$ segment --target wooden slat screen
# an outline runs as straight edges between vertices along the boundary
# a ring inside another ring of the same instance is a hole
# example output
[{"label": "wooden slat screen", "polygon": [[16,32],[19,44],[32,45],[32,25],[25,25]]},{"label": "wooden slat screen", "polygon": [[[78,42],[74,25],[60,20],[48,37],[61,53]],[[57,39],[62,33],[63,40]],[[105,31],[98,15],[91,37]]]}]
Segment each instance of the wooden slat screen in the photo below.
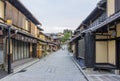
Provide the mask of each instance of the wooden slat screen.
[{"label": "wooden slat screen", "polygon": [[1,0],[0,2],[0,18],[3,18],[4,20],[4,4]]},{"label": "wooden slat screen", "polygon": [[11,19],[13,24],[19,27],[24,29],[24,26],[26,17],[19,11],[7,1],[6,2],[6,8],[5,19]]},{"label": "wooden slat screen", "polygon": [[29,31],[29,22],[26,18],[25,23],[25,30]]},{"label": "wooden slat screen", "polygon": [[21,26],[24,30],[25,28],[25,22],[26,18],[22,13],[22,26]]},{"label": "wooden slat screen", "polygon": [[32,22],[31,25],[31,34],[35,36],[35,26]]},{"label": "wooden slat screen", "polygon": [[13,14],[12,17],[13,24],[17,26],[18,24],[18,15],[19,11],[14,7],[12,7]]},{"label": "wooden slat screen", "polygon": [[78,42],[78,56],[79,58],[83,58],[84,60],[85,56],[85,40],[84,39],[80,39]]},{"label": "wooden slat screen", "polygon": [[11,19],[13,23],[14,26],[15,24],[15,27],[19,27],[20,28],[28,31],[32,33],[30,34],[34,34],[32,35],[37,36],[37,29],[35,28],[38,28],[34,25],[36,24],[33,24],[30,20],[29,22],[29,18],[28,20],[25,15],[18,10],[16,10],[18,9],[13,6],[7,1],[6,0],[6,5],[5,12],[6,10],[5,17],[6,21],[7,19]]},{"label": "wooden slat screen", "polygon": [[31,23],[32,22],[28,21],[28,30],[30,33],[31,29]]},{"label": "wooden slat screen", "polygon": [[6,8],[5,19],[12,19],[12,5],[6,1]]},{"label": "wooden slat screen", "polygon": [[23,28],[23,14],[20,12],[19,11],[18,18],[18,27]]},{"label": "wooden slat screen", "polygon": [[35,37],[37,37],[37,26],[35,26]]}]

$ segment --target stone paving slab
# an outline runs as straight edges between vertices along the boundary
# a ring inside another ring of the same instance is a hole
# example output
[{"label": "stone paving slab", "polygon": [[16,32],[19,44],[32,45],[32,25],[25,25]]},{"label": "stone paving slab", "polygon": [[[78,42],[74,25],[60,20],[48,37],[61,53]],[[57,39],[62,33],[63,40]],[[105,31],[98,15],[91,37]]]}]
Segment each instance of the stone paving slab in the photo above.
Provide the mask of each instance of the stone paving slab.
[{"label": "stone paving slab", "polygon": [[[18,65],[18,66],[12,68],[13,69],[13,73],[15,73],[34,64],[35,63],[39,61],[39,59],[36,58],[36,59],[27,59],[22,61],[23,61],[17,62],[18,64],[15,65]],[[19,64],[19,65],[18,64]]]},{"label": "stone paving slab", "polygon": [[6,72],[2,70],[0,70],[0,79],[8,75],[7,72]]},{"label": "stone paving slab", "polygon": [[[95,71],[92,69],[88,68],[81,71],[84,71],[82,72],[86,74],[87,78],[91,81],[120,81],[120,75],[117,75],[110,72],[101,70],[102,71]],[[77,62],[75,58],[74,58],[77,64],[78,63],[79,64],[78,62]],[[73,55],[72,53],[71,56]],[[79,66],[80,66],[81,65],[79,65]]]},{"label": "stone paving slab", "polygon": [[105,75],[87,75],[94,81],[120,81],[120,76],[118,75],[113,75],[107,74]]},{"label": "stone paving slab", "polygon": [[66,50],[60,50],[56,52],[40,60],[40,61],[33,65],[27,68],[22,72],[22,71],[15,74],[13,74],[7,77],[0,80],[1,81],[87,81],[77,67],[74,63],[72,59],[71,58],[71,57]]},{"label": "stone paving slab", "polygon": [[110,72],[101,70],[99,73],[99,71],[95,71],[92,69],[85,69],[87,70],[82,70],[88,75],[86,76],[90,77],[92,81],[120,81],[120,75],[117,75]]}]

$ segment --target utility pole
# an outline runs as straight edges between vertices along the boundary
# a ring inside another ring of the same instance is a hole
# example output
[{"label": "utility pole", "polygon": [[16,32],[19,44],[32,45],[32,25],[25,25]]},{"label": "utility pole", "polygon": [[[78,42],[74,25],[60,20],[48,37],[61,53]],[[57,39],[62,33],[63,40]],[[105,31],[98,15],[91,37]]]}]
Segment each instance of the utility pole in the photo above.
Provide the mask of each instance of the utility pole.
[{"label": "utility pole", "polygon": [[11,60],[10,47],[10,40],[11,28],[12,27],[8,26],[8,74],[12,73],[11,72]]},{"label": "utility pole", "polygon": [[7,58],[8,64],[8,74],[12,73],[11,72],[11,59],[10,48],[10,44],[11,34],[11,30],[12,20],[11,19],[7,19],[8,29],[8,55],[7,53],[8,59]]}]

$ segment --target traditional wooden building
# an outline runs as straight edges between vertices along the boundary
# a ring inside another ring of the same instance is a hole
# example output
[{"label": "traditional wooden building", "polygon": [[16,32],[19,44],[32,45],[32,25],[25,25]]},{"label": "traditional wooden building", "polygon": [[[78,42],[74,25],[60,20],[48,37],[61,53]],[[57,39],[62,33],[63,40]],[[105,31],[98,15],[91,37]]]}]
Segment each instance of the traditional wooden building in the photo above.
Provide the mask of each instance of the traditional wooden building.
[{"label": "traditional wooden building", "polygon": [[120,12],[119,14],[120,7],[119,5],[120,1],[118,0],[101,0],[97,5],[97,6],[92,12],[81,24],[77,29],[75,33],[76,36],[73,38],[72,38],[70,42],[78,41],[77,42],[77,44],[75,45],[77,49],[76,56],[79,60],[80,59],[84,60],[83,64],[84,62],[85,67],[89,68],[102,69],[111,69],[115,71],[115,73],[119,73],[120,67],[119,68],[120,64],[119,57],[120,56],[119,51],[119,30],[120,26],[119,24]]},{"label": "traditional wooden building", "polygon": [[[0,64],[2,64],[4,69],[7,68],[7,63],[9,51],[8,49],[10,48],[10,56],[11,57],[10,62],[13,64],[18,61],[25,60],[23,59],[36,58],[37,56],[37,42],[39,41],[43,41],[39,38],[37,38],[37,30],[40,29],[40,30],[42,29],[37,26],[41,24],[22,3],[18,0],[0,0],[0,50],[1,48],[0,55],[0,60]],[[10,47],[9,46],[9,41],[8,37],[10,34]],[[7,22],[11,22],[12,21],[11,25],[8,25]],[[10,28],[10,32],[8,35],[9,30]]]},{"label": "traditional wooden building", "polygon": [[52,52],[57,51],[60,47],[60,40],[58,36],[56,35],[58,34],[49,33],[44,34],[46,35],[46,39],[47,43],[46,49],[49,53]]},{"label": "traditional wooden building", "polygon": [[45,35],[42,31],[38,31],[38,38],[39,38],[43,41],[38,41],[37,52],[39,58],[40,58],[45,55],[47,43],[46,40]]},{"label": "traditional wooden building", "polygon": [[54,34],[52,37],[53,41],[52,41],[54,45],[53,46],[53,51],[57,51],[60,47],[60,39],[57,34]]},{"label": "traditional wooden building", "polygon": [[52,52],[52,48],[51,39],[50,35],[45,33],[46,46],[46,51],[48,54]]}]

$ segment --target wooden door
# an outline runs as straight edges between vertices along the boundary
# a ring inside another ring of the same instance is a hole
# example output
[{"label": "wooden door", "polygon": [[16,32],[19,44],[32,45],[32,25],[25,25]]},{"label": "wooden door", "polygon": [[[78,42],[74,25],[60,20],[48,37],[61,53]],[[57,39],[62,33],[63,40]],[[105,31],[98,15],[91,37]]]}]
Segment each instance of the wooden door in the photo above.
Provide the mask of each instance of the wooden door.
[{"label": "wooden door", "polygon": [[120,40],[117,40],[116,44],[117,46],[116,45],[117,50],[116,61],[117,69],[120,69]]}]

